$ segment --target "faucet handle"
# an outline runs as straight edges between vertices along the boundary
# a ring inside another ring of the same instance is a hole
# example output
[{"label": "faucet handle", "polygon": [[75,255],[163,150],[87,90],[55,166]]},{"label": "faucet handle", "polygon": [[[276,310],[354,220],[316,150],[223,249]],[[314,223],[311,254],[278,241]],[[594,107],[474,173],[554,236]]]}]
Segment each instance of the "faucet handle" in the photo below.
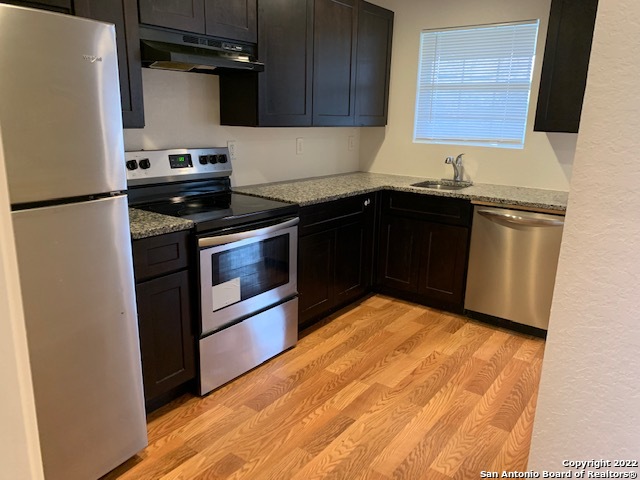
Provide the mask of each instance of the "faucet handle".
[{"label": "faucet handle", "polygon": [[[455,162],[456,165],[461,165],[462,163],[462,158],[464,154],[463,152],[456,157]],[[452,160],[454,159],[451,156]]]}]

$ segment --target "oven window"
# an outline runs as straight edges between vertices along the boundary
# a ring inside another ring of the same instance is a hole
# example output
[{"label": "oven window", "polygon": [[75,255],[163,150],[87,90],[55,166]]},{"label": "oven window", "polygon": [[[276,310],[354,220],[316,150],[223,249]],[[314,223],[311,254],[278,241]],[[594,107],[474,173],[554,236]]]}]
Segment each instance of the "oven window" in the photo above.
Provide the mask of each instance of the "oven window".
[{"label": "oven window", "polygon": [[[238,294],[234,301],[242,301],[278,287],[289,282],[289,235],[280,235],[262,241],[226,250],[211,256],[212,268],[212,285],[215,297],[217,288],[222,297],[231,298],[227,292],[235,290]],[[214,310],[218,310],[232,303],[225,301],[221,305],[214,297]]]}]

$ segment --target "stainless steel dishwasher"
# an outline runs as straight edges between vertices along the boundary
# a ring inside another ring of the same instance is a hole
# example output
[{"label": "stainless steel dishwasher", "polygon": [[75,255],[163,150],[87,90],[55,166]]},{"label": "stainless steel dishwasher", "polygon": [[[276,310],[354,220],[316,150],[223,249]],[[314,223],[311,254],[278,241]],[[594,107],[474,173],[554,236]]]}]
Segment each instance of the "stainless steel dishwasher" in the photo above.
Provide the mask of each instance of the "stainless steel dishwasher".
[{"label": "stainless steel dishwasher", "polygon": [[475,205],[473,219],[465,301],[465,309],[472,315],[476,313],[507,320],[542,330],[547,330],[565,216]]}]

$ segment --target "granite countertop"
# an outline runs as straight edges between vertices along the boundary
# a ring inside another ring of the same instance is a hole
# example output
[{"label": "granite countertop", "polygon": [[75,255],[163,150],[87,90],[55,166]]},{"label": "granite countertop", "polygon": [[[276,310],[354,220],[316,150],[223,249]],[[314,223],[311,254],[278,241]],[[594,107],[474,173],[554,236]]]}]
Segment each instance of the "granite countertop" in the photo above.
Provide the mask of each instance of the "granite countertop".
[{"label": "granite countertop", "polygon": [[195,225],[192,221],[141,210],[134,208],[129,208],[131,238],[135,240],[163,234],[192,229]]},{"label": "granite countertop", "polygon": [[569,192],[520,187],[477,183],[461,190],[438,190],[411,186],[411,184],[431,179],[417,177],[361,172],[352,173],[250,186],[234,187],[234,191],[276,200],[291,202],[304,206],[384,189],[432,195],[468,199],[472,201],[556,211],[565,211]]},{"label": "granite countertop", "polygon": [[[250,186],[234,187],[233,191],[270,199],[294,203],[305,206],[385,189],[411,192],[429,195],[468,199],[472,201],[556,211],[562,212],[566,210],[568,192],[488,184],[475,184],[462,190],[452,191],[412,187],[411,184],[426,180],[426,178],[362,172],[352,173]],[[131,236],[134,240],[163,234],[191,229],[195,226],[192,221],[145,211],[133,208],[129,208]]]}]

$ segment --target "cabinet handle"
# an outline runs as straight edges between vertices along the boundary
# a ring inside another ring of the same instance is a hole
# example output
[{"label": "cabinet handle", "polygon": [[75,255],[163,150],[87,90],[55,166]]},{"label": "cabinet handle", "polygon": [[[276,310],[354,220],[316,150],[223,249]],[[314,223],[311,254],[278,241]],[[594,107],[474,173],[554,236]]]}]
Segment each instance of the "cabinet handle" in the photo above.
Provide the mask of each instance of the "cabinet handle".
[{"label": "cabinet handle", "polygon": [[552,227],[564,225],[564,219],[548,217],[544,218],[533,218],[528,216],[524,213],[519,215],[508,214],[508,213],[497,212],[493,210],[478,210],[478,214],[492,220],[501,220],[507,223],[528,226],[545,226]]},{"label": "cabinet handle", "polygon": [[369,199],[365,199],[363,203],[365,207],[367,207],[371,204],[371,200]]}]

